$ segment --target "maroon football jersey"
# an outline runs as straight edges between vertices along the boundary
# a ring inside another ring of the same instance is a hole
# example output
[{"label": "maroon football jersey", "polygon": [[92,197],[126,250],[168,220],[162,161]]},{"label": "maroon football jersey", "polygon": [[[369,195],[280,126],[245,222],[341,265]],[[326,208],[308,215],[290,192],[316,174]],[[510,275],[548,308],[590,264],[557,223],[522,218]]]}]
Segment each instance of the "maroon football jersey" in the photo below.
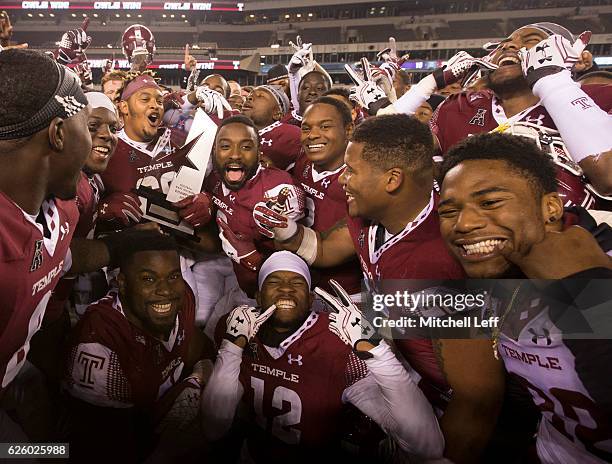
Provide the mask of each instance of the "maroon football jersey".
[{"label": "maroon football jersey", "polygon": [[[75,200],[64,201],[56,199],[48,199],[43,202],[37,222],[23,211],[5,195],[0,191],[0,295],[2,296],[0,304],[0,375],[2,380],[0,392],[9,384],[18,373],[26,358],[32,336],[40,329],[48,301],[61,276],[70,266],[69,246],[78,220],[78,212]],[[41,225],[44,219],[45,225]]]},{"label": "maroon football jersey", "polygon": [[104,298],[89,306],[71,334],[64,381],[64,386],[72,396],[96,405],[106,407],[150,407],[185,375],[184,369],[189,347],[195,328],[195,300],[192,292],[187,285],[183,308],[178,312],[175,325],[167,341],[159,340],[130,322],[123,311],[117,293],[111,292]]},{"label": "maroon football jersey", "polygon": [[[252,215],[253,209],[258,202],[264,202],[277,197],[281,189],[287,187],[297,194],[288,197],[289,209],[288,216],[298,220],[303,216],[304,206],[304,200],[302,190],[297,187],[292,178],[287,172],[274,168],[266,168],[259,166],[254,176],[245,183],[241,189],[236,191],[230,190],[224,185],[216,170],[206,179],[206,190],[213,195],[213,202],[217,210],[217,217],[227,222],[231,230],[245,239],[253,241],[258,251],[266,257],[274,251],[274,241],[264,236],[259,232]],[[253,294],[256,289],[256,273],[249,272],[242,266],[233,262],[235,272],[241,288],[248,294]]]},{"label": "maroon football jersey", "polygon": [[119,133],[119,142],[106,170],[101,176],[105,188],[104,196],[117,192],[129,192],[141,185],[149,187],[167,193],[170,185],[179,169],[186,161],[186,156],[195,139],[183,148],[186,133],[173,129],[161,128],[155,141],[145,147],[144,144],[131,141],[123,131]]},{"label": "maroon football jersey", "polygon": [[296,110],[292,110],[292,111],[286,114],[281,120],[281,122],[293,125],[299,127],[301,127],[302,122],[303,118],[302,116],[298,114]]},{"label": "maroon football jersey", "polygon": [[[485,132],[489,132],[507,121],[503,108],[493,92],[487,89],[476,92],[464,92],[450,96],[437,108],[430,122],[430,126],[439,143],[442,155],[446,153],[453,145],[470,135]],[[581,175],[576,175],[557,162],[557,177],[559,184],[559,191],[565,206],[577,205],[587,208],[594,207],[596,200],[591,193],[585,186],[585,182]],[[612,111],[612,86],[606,85],[583,85],[582,90],[589,96],[605,111],[609,113]],[[556,130],[556,126],[544,106],[538,104],[516,121],[524,122],[550,129]]]},{"label": "maroon football jersey", "polygon": [[[328,314],[312,312],[302,326],[292,335],[275,348],[265,346],[257,335],[244,350],[240,370],[240,381],[244,389],[242,398],[246,419],[251,426],[247,441],[250,454],[257,463],[279,462],[283,459],[307,456],[311,453],[321,454],[325,449],[338,446],[342,433],[343,391],[367,375],[367,367],[364,362],[355,356],[351,349],[329,330]],[[224,317],[217,325],[217,335],[224,331],[226,322]]]},{"label": "maroon football jersey", "polygon": [[[317,172],[312,163],[303,152],[293,170],[293,176],[297,184],[302,186],[306,195],[305,218],[300,222],[316,231],[321,232],[326,231],[346,216],[346,195],[338,179],[344,169],[344,165],[334,171]],[[334,279],[350,294],[360,293],[361,289],[361,276],[357,259],[352,259],[346,263],[332,268],[311,269],[314,285],[318,285],[331,292],[328,281]]]},{"label": "maroon football jersey", "polygon": [[[79,219],[74,233],[74,237],[83,238],[93,238],[94,225],[97,214],[97,205],[99,201],[101,188],[102,188],[101,181],[98,175],[90,177],[81,171],[81,176],[77,188],[77,193],[76,202],[79,213]],[[62,278],[56,287],[47,306],[44,319],[46,323],[56,320],[63,312],[66,302],[69,298],[77,276]]]},{"label": "maroon football jersey", "polygon": [[295,163],[299,156],[302,149],[300,138],[301,138],[301,131],[299,126],[297,126],[276,121],[272,124],[260,130],[259,129],[260,143],[260,149],[263,155],[272,161],[275,167],[285,170],[290,169]]},{"label": "maroon football jersey", "polygon": [[[423,279],[440,280],[465,278],[465,274],[460,264],[450,255],[440,234],[438,216],[436,210],[436,197],[432,194],[431,200],[421,213],[399,233],[384,241],[385,231],[381,225],[372,224],[367,220],[349,217],[347,222],[354,245],[359,257],[364,275],[372,292],[380,291],[382,281],[392,279]],[[440,397],[447,398],[449,389],[430,338],[417,335],[409,340],[407,336],[398,337],[398,332],[394,330],[394,342],[400,352],[410,364],[423,378],[425,383],[420,386],[433,404],[440,405]]]}]

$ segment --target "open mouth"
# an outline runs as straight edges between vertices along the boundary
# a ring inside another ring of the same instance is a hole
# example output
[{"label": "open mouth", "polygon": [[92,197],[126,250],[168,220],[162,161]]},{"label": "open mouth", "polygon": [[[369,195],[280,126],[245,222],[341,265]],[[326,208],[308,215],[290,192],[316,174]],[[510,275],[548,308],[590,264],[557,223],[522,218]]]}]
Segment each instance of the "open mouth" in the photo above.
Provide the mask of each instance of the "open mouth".
[{"label": "open mouth", "polygon": [[468,243],[462,243],[454,242],[460,251],[462,257],[468,259],[486,259],[499,254],[499,246],[507,241],[507,239],[489,239]]},{"label": "open mouth", "polygon": [[520,61],[518,57],[514,55],[509,55],[502,57],[498,62],[498,67],[510,66],[515,65],[521,65]]},{"label": "open mouth", "polygon": [[293,309],[297,306],[295,301],[288,299],[282,298],[284,299],[278,299],[275,304],[277,310],[289,310]]},{"label": "open mouth", "polygon": [[225,175],[228,182],[233,183],[239,183],[245,178],[246,172],[245,167],[241,164],[229,164],[225,166]]},{"label": "open mouth", "polygon": [[150,308],[157,314],[161,315],[165,315],[170,313],[172,308],[172,303],[151,303],[152,304],[149,304]]},{"label": "open mouth", "polygon": [[159,125],[161,121],[161,115],[158,113],[152,113],[148,115],[147,118],[152,126],[156,127],[159,126]]},{"label": "open mouth", "polygon": [[108,147],[102,146],[94,146],[92,149],[92,153],[94,153],[95,158],[101,160],[106,160],[108,157],[110,153],[110,149]]},{"label": "open mouth", "polygon": [[351,193],[345,189],[345,192],[347,200],[347,204],[349,204],[355,200],[355,198],[352,193]]},{"label": "open mouth", "polygon": [[307,144],[306,147],[308,151],[309,152],[314,153],[322,151],[325,149],[326,143],[318,143],[316,144]]}]

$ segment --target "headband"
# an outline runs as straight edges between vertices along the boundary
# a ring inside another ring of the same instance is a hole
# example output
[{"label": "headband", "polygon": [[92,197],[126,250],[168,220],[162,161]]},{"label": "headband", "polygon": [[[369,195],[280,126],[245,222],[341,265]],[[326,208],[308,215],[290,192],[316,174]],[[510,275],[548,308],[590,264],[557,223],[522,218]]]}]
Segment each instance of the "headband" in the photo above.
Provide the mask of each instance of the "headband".
[{"label": "headband", "polygon": [[100,92],[89,92],[85,94],[85,95],[92,109],[99,108],[105,108],[112,112],[112,113],[116,113],[116,109],[112,102],[108,96]]},{"label": "headband", "polygon": [[36,112],[33,116],[22,122],[0,127],[0,140],[11,140],[18,139],[30,136],[49,126],[52,120],[57,117],[64,119],[70,118],[75,115],[89,104],[81,88],[81,84],[76,74],[64,66],[54,61],[58,74],[58,83],[55,90],[52,95],[42,108]]},{"label": "headband", "polygon": [[161,93],[161,89],[152,76],[148,75],[139,75],[128,83],[124,89],[121,95],[121,100],[126,100],[136,92],[145,88],[153,88],[158,89]]},{"label": "headband", "polygon": [[260,87],[268,91],[276,100],[283,115],[287,114],[290,110],[290,104],[289,99],[284,91],[282,87],[274,85],[261,85]]},{"label": "headband", "polygon": [[311,276],[308,266],[304,260],[294,253],[287,251],[280,251],[272,254],[263,264],[260,269],[258,277],[258,288],[261,290],[263,283],[268,276],[274,272],[279,271],[290,271],[302,275],[307,282],[310,289],[311,283]]}]

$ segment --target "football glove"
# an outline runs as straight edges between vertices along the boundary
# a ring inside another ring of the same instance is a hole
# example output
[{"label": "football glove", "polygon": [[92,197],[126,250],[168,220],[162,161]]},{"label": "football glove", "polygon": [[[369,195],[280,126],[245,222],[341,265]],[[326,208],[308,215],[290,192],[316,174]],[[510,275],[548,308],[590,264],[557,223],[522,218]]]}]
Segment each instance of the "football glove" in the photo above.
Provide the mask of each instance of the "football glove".
[{"label": "football glove", "polygon": [[345,69],[351,79],[356,84],[351,88],[350,95],[350,99],[356,102],[362,107],[366,109],[370,115],[375,115],[380,108],[390,105],[390,100],[381,88],[377,86],[373,79],[371,66],[369,62],[366,58],[362,58],[361,63],[363,71],[363,78],[348,64],[345,64]]},{"label": "football glove", "polygon": [[[384,62],[378,67],[373,68],[372,75],[377,84],[382,87],[392,87],[397,72],[410,56],[406,54],[401,57],[397,56],[396,40],[391,36],[389,39],[389,46],[377,53],[377,59]],[[380,81],[384,79],[384,83],[382,86]]]},{"label": "football glove", "polygon": [[329,316],[329,327],[330,331],[337,335],[343,342],[355,350],[357,345],[360,341],[367,341],[375,345],[378,343],[376,331],[359,309],[351,300],[348,294],[335,280],[331,279],[329,283],[334,290],[337,296],[333,296],[323,289],[316,287],[314,291],[324,302],[330,306],[333,311]]},{"label": "football glove", "polygon": [[98,206],[98,213],[97,220],[102,221],[115,222],[125,226],[133,225],[139,223],[142,217],[142,212],[140,206],[140,200],[135,194],[129,193],[115,192],[103,199]]},{"label": "football glove", "polygon": [[313,62],[312,43],[303,43],[301,37],[297,36],[295,45],[291,40],[289,44],[295,51],[289,63],[288,69],[289,73],[294,74],[298,72],[302,68],[308,65]]},{"label": "football glove", "polygon": [[230,341],[234,341],[241,336],[245,337],[247,342],[251,341],[256,334],[263,323],[272,315],[277,307],[273,304],[262,313],[255,308],[247,305],[241,305],[232,310],[227,319],[226,324],[226,336]]},{"label": "football glove", "polygon": [[205,112],[210,114],[216,112],[219,119],[223,118],[224,109],[225,110],[231,111],[231,107],[225,98],[219,93],[211,89],[208,86],[204,85],[196,88],[196,98],[200,106]]},{"label": "football glove", "polygon": [[475,64],[482,68],[492,70],[497,69],[497,65],[494,64],[487,59],[481,59],[472,57],[471,55],[464,51],[460,51],[449,59],[446,64],[432,73],[435,80],[437,89],[439,90],[449,85],[462,80],[472,68]]},{"label": "football glove", "polygon": [[295,220],[283,214],[288,210],[287,201],[290,194],[289,188],[283,188],[275,199],[271,199],[266,202],[258,202],[255,206],[253,212],[253,218],[261,234],[269,238],[284,241],[292,237],[297,231],[297,224]]},{"label": "football glove", "polygon": [[546,76],[557,73],[564,70],[571,70],[575,64],[579,61],[582,52],[589,42],[591,37],[591,31],[584,31],[573,44],[568,40],[560,35],[554,34],[543,40],[533,47],[528,50],[524,47],[518,51],[523,71],[529,85],[532,88],[538,80]]},{"label": "football glove", "polygon": [[86,50],[91,43],[92,38],[86,34],[86,32],[89,22],[89,18],[85,18],[80,28],[69,30],[62,35],[56,57],[59,62],[66,65],[76,60],[80,62],[83,61],[84,50]]},{"label": "football glove", "polygon": [[226,255],[239,264],[251,271],[256,272],[263,261],[263,257],[257,250],[253,242],[235,234],[229,227],[228,223],[217,217],[217,223],[219,227],[219,236],[222,243],[222,248]]},{"label": "football glove", "polygon": [[174,204],[180,209],[178,212],[179,216],[193,227],[196,228],[209,222],[212,216],[211,199],[210,193],[205,192],[200,193],[189,196]]}]

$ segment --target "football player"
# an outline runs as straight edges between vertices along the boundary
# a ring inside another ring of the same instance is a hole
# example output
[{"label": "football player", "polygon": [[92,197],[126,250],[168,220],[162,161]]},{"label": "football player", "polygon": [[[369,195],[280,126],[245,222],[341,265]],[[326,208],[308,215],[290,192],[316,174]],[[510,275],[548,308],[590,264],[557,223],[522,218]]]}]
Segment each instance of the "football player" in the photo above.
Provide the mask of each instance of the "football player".
[{"label": "football player", "polygon": [[[449,97],[435,113],[431,121],[431,126],[442,155],[453,145],[469,135],[480,132],[503,131],[530,137],[551,155],[557,164],[560,190],[564,204],[575,204],[590,208],[599,197],[612,194],[612,130],[612,123],[608,113],[612,108],[612,99],[609,86],[593,85],[580,86],[571,79],[571,70],[590,38],[590,32],[585,32],[577,38],[562,26],[552,23],[534,23],[517,29],[484,59],[474,59],[463,51],[451,58],[445,68],[435,72],[412,87],[408,93],[392,105],[384,108],[381,114],[390,111],[413,113],[426,98],[437,89],[462,79],[473,66],[480,66],[490,71],[485,78],[485,90],[463,92]],[[364,89],[369,86],[361,82],[357,96],[363,97],[360,102],[376,111],[387,104],[382,96],[374,97]]]},{"label": "football player", "polygon": [[[439,224],[435,206],[437,200],[433,182],[433,142],[429,128],[414,118],[402,114],[367,119],[355,129],[344,157],[345,167],[339,180],[346,193],[348,215],[323,233],[281,219],[281,215],[269,210],[267,216],[275,219],[268,224],[277,236],[276,246],[296,252],[314,267],[338,266],[357,254],[369,291],[385,293],[381,286],[390,279],[460,279],[465,277],[460,265],[448,252],[439,233]],[[491,373],[501,368],[488,357],[487,340],[438,339],[434,337],[412,340],[398,332],[394,332],[394,341],[400,352],[423,378],[423,386],[433,404],[445,411],[440,420],[446,443],[445,456],[455,462],[468,462],[481,452],[487,443],[496,419],[499,405],[497,394],[504,382],[492,382]]]},{"label": "football player", "polygon": [[260,147],[259,136],[253,122],[245,116],[239,115],[223,120],[216,135],[213,160],[214,170],[206,182],[206,190],[211,193],[217,211],[216,218],[223,249],[227,255],[234,261],[233,266],[240,286],[250,297],[255,293],[257,272],[264,258],[272,252],[274,245],[270,230],[258,226],[253,217],[253,210],[258,203],[276,202],[283,213],[297,221],[303,216],[304,206],[303,190],[295,186],[290,174],[275,168],[262,167],[259,162]]},{"label": "football player", "polygon": [[125,72],[118,70],[114,70],[103,76],[101,82],[102,92],[109,97],[114,104],[118,104],[120,97],[120,92],[123,86],[123,81],[127,78],[127,74]]},{"label": "football player", "polygon": [[311,71],[304,75],[299,82],[297,93],[297,109],[295,108],[284,118],[284,122],[298,126],[301,124],[303,113],[309,105],[331,88],[332,85],[328,75],[319,71]]},{"label": "football player", "polygon": [[564,279],[556,283],[542,282],[536,285],[529,281],[498,281],[493,294],[500,299],[496,315],[501,318],[494,335],[491,355],[502,359],[506,370],[524,385],[542,414],[537,437],[537,454],[541,463],[577,462],[602,463],[612,460],[612,411],[609,400],[612,388],[607,371],[612,358],[612,345],[609,339],[577,339],[574,333],[590,331],[579,327],[580,313],[599,305],[607,311],[608,305],[597,299],[609,299],[609,291],[584,289],[584,283],[596,279],[611,279],[612,265],[607,253],[612,247],[610,228],[605,225],[596,226],[595,221],[581,208],[564,209],[556,184],[554,163],[532,143],[521,138],[502,134],[482,134],[470,137],[450,150],[442,165],[443,180],[438,208],[442,235],[448,247],[471,278],[503,278]]},{"label": "football player", "polygon": [[[297,184],[302,186],[306,195],[305,217],[302,223],[320,233],[324,233],[346,215],[346,196],[338,180],[344,168],[344,154],[353,130],[352,117],[348,106],[340,100],[325,95],[316,100],[305,112],[301,128],[301,139],[304,153],[297,162],[293,171],[293,176]],[[327,282],[332,278],[341,284],[356,302],[360,299],[361,277],[357,260],[353,258],[342,264],[331,268],[312,269],[315,283],[323,288],[329,289]]]},{"label": "football player", "polygon": [[294,125],[281,122],[284,116],[290,112],[290,102],[281,87],[272,85],[263,85],[256,88],[250,93],[242,107],[241,112],[252,120],[258,131],[260,138],[260,147],[262,155],[271,161],[276,168],[283,169],[288,169],[292,168],[301,151],[300,134],[300,129]]},{"label": "football player", "polygon": [[[75,273],[93,271],[107,265],[116,258],[121,236],[114,235],[103,240],[71,240],[78,220],[78,212],[75,197],[82,167],[91,151],[92,139],[86,128],[90,109],[75,74],[53,60],[34,51],[13,49],[0,52],[0,97],[3,103],[0,113],[0,148],[2,167],[0,171],[0,203],[2,246],[0,250],[0,292],[2,299],[0,330],[0,418],[2,425],[0,432],[4,441],[28,441],[20,428],[4,411],[13,408],[13,417],[25,418],[18,409],[29,406],[38,412],[28,417],[42,417],[45,413],[39,402],[42,398],[38,392],[30,396],[29,383],[34,377],[28,372],[21,385],[20,372],[25,365],[27,371],[32,370],[26,359],[32,337],[40,328],[48,301],[61,276],[68,271]],[[16,391],[21,399],[14,402]],[[38,435],[33,438],[48,438]],[[45,79],[34,77],[44,75]]]},{"label": "football player", "polygon": [[195,325],[195,297],[182,277],[180,262],[175,241],[170,237],[151,231],[134,232],[126,244],[119,268],[118,291],[113,290],[105,297],[89,307],[72,332],[67,353],[64,387],[70,397],[69,408],[72,414],[71,452],[74,458],[89,456],[94,443],[103,437],[114,445],[96,451],[96,459],[120,457],[134,463],[150,444],[152,431],[169,411],[158,411],[168,397],[175,397],[178,389],[181,393],[176,400],[183,401],[185,395],[193,395],[192,408],[183,410],[185,424],[194,419],[198,411],[200,390],[205,380],[206,341]]},{"label": "football player", "polygon": [[[117,145],[118,138],[119,122],[115,107],[107,96],[99,92],[90,92],[85,94],[91,109],[88,120],[88,126],[92,142],[92,149],[83,167],[77,188],[76,201],[79,213],[79,218],[74,233],[74,237],[92,239],[101,187],[99,176],[105,169]],[[29,359],[46,374],[47,378],[59,380],[61,354],[59,350],[49,350],[49,346],[61,346],[66,333],[70,326],[69,316],[65,306],[72,292],[77,276],[69,276],[61,279],[54,291],[47,306],[41,330],[32,338]]]},{"label": "football player", "polygon": [[311,277],[307,264],[293,253],[282,251],[271,255],[262,266],[258,278],[257,302],[261,310],[246,306],[237,307],[217,326],[217,338],[220,343],[219,354],[211,377],[202,396],[205,436],[211,440],[219,439],[227,433],[234,419],[246,422],[246,443],[250,458],[256,463],[276,463],[286,461],[304,463],[323,456],[329,461],[343,458],[340,446],[343,404],[350,403],[377,422],[408,454],[420,458],[440,458],[443,450],[443,439],[431,407],[411,376],[399,362],[386,343],[375,340],[373,327],[367,322],[359,323],[364,317],[337,282],[331,282],[337,297],[318,288],[314,291],[336,312],[331,314],[312,311]]}]

